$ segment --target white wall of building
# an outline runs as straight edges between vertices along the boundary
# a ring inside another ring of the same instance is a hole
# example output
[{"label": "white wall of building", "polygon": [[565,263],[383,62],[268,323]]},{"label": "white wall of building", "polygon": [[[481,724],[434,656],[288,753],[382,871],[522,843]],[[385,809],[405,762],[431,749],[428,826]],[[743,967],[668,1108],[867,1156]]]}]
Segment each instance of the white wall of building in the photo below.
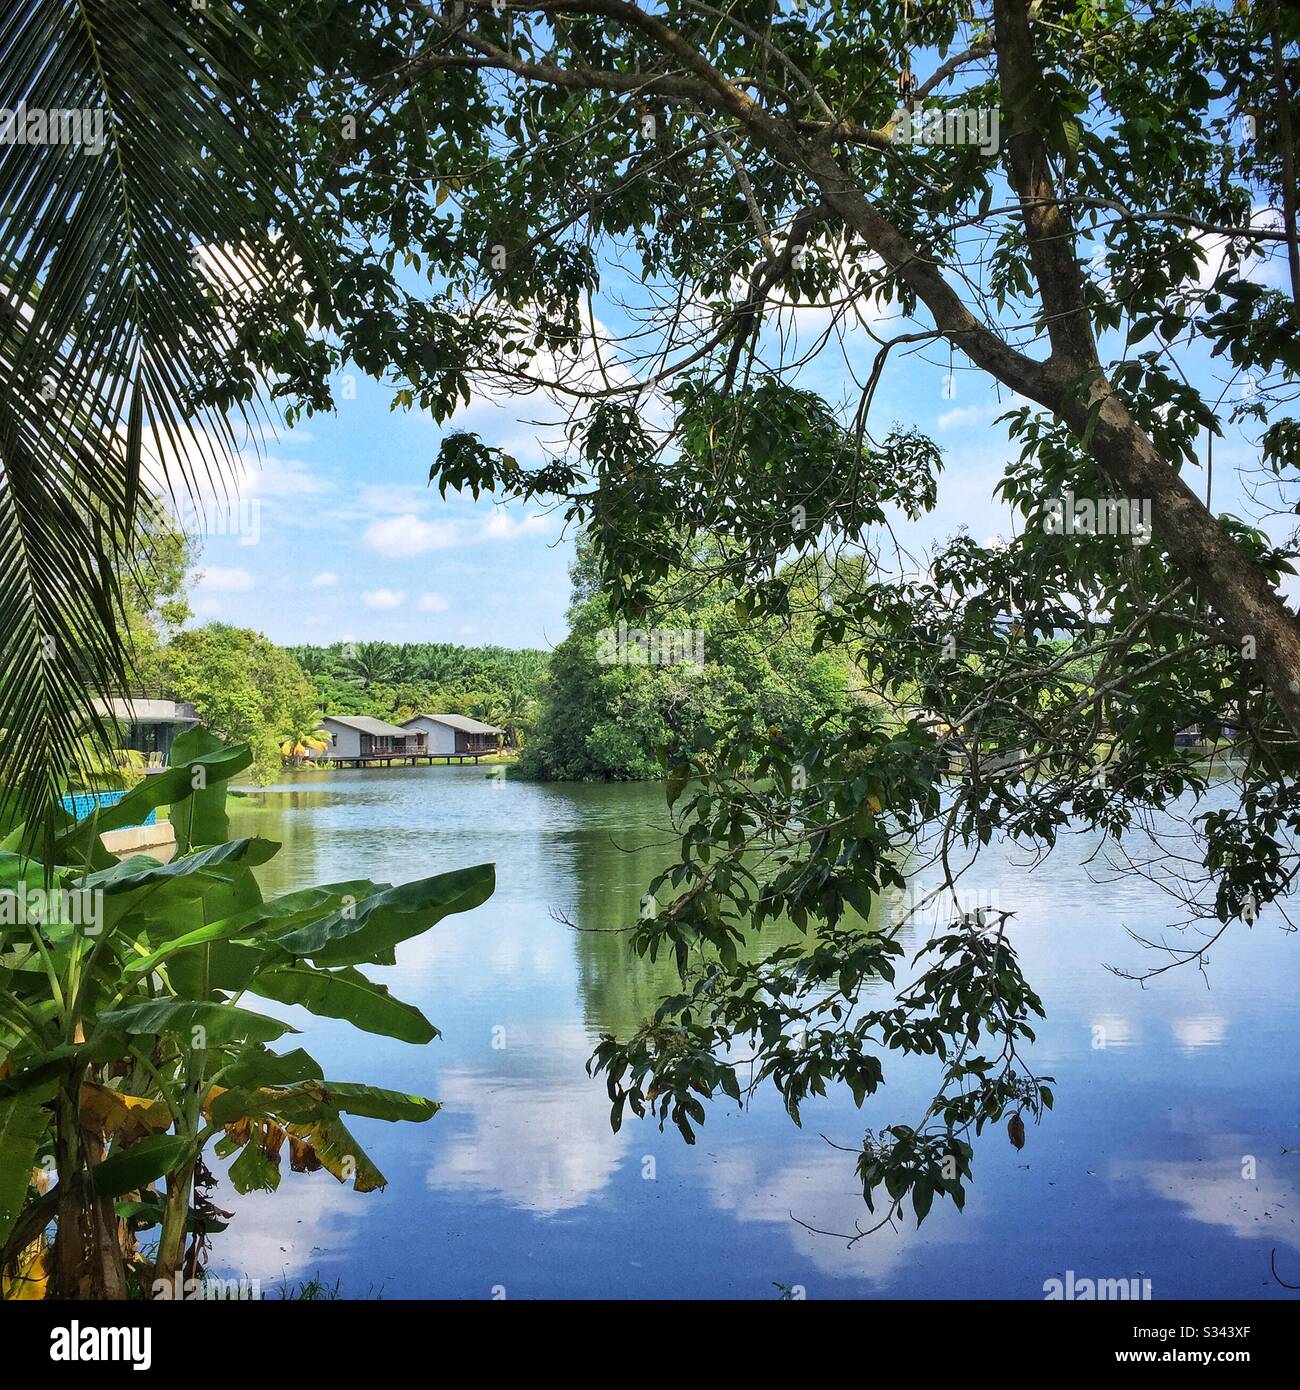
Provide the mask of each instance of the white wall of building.
[{"label": "white wall of building", "polygon": [[323,727],[332,735],[331,747],[317,755],[323,759],[357,757],[361,754],[361,734],[359,730],[326,717],[321,722]]},{"label": "white wall of building", "polygon": [[455,753],[455,730],[448,726],[425,716],[418,716],[406,722],[401,726],[411,732],[423,732],[426,736],[426,752],[438,756]]}]

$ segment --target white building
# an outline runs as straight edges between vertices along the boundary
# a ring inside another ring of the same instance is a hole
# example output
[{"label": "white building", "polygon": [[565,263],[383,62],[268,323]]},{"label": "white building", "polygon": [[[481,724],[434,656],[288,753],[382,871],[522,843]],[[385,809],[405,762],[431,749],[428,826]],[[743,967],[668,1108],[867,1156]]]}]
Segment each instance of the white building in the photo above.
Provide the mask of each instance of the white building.
[{"label": "white building", "polygon": [[369,716],[328,716],[321,717],[320,724],[330,735],[330,747],[311,755],[323,759],[344,759],[406,755],[425,752],[424,741],[417,731],[397,726]]},{"label": "white building", "polygon": [[419,714],[403,722],[402,728],[409,733],[422,735],[424,739],[424,751],[435,756],[478,755],[498,752],[500,738],[505,730],[464,716],[448,714]]},{"label": "white building", "polygon": [[148,766],[155,769],[166,766],[172,743],[177,734],[200,723],[193,704],[161,699],[131,698],[114,698],[94,701],[98,713],[114,721],[118,728],[119,740],[115,746],[123,750],[132,750],[145,755]]}]

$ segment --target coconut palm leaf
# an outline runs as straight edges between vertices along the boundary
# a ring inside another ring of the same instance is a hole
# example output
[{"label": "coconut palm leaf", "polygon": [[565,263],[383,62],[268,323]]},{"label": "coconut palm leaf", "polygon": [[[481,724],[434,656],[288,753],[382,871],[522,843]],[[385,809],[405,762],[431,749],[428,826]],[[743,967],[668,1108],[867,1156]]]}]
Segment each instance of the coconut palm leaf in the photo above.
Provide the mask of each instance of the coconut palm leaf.
[{"label": "coconut palm leaf", "polygon": [[[185,0],[11,0],[0,18],[0,104],[19,123],[0,147],[0,721],[0,784],[10,789],[30,827],[40,824],[87,728],[106,747],[112,737],[94,702],[127,686],[117,574],[137,545],[137,500],[150,464],[176,498],[224,490],[237,440],[214,375],[235,346],[239,307],[303,280],[305,251],[296,232],[274,236],[293,200],[266,139],[253,89],[255,39],[269,25],[291,47],[270,4],[190,6]],[[257,411],[248,387],[239,410]]]}]

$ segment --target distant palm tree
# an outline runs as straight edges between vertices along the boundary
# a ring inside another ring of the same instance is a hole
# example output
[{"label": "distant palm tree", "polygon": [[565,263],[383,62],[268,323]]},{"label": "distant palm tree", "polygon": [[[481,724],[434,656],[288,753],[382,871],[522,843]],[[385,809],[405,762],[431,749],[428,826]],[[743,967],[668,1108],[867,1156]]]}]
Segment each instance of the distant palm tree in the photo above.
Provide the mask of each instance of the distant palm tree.
[{"label": "distant palm tree", "polygon": [[408,682],[418,680],[422,675],[423,664],[421,649],[417,644],[404,643],[397,647],[389,649],[392,657],[392,680],[399,682]]},{"label": "distant palm tree", "polygon": [[496,725],[500,719],[502,706],[498,698],[494,696],[481,698],[470,702],[467,707],[469,716],[482,722]]},{"label": "distant palm tree", "polygon": [[535,702],[523,688],[514,687],[505,691],[496,705],[498,721],[505,730],[506,742],[510,747],[518,747],[520,740],[520,734],[525,732],[535,717]]},{"label": "distant palm tree", "polygon": [[331,653],[326,649],[318,647],[292,647],[287,649],[306,676],[313,678],[329,674],[333,665]]},{"label": "distant palm tree", "polygon": [[387,684],[393,681],[396,675],[396,666],[393,647],[385,642],[372,641],[351,645],[350,649],[345,649],[345,666],[354,682],[367,689],[376,684]]},{"label": "distant palm tree", "polygon": [[291,734],[279,743],[281,754],[293,765],[299,765],[313,752],[320,752],[329,748],[331,739],[329,732],[322,727],[316,726]]}]

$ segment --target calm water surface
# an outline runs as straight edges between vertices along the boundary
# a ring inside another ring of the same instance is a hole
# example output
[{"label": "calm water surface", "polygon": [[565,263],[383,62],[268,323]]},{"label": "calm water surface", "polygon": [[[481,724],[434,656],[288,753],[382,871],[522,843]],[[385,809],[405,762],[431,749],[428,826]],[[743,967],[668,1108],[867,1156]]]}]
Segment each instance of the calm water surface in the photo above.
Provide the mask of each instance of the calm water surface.
[{"label": "calm water surface", "polygon": [[671,856],[659,786],[541,786],[494,777],[469,767],[313,773],[240,802],[233,829],[282,841],[282,853],[259,872],[268,893],[361,876],[391,883],[490,859],[499,885],[490,902],[401,947],[396,969],[367,970],[426,1013],[444,1036],[420,1049],[286,1009],[328,1076],[432,1095],[445,1107],[425,1126],[348,1120],[390,1182],[386,1191],[359,1196],[324,1174],[285,1174],[277,1194],[215,1195],[237,1215],[217,1246],[222,1271],[255,1275],[267,1286],[317,1275],[352,1297],[615,1297],[776,1297],[776,1284],[804,1286],[808,1297],[1040,1297],[1049,1277],[1150,1278],[1155,1297],[1289,1297],[1269,1273],[1272,1249],[1283,1278],[1300,1285],[1300,1151],[1296,1078],[1297,941],[1264,918],[1214,951],[1207,982],[1192,970],[1175,970],[1144,989],[1105,969],[1153,963],[1124,931],[1160,926],[1168,901],[1140,880],[1098,885],[1083,865],[1095,842],[1069,844],[1032,873],[1015,847],[994,845],[969,881],[1018,912],[1013,931],[1026,973],[1049,1010],[1029,1063],[1056,1078],[1057,1107],[1015,1152],[1000,1129],[976,1143],[975,1176],[964,1214],[938,1202],[921,1230],[881,1231],[854,1247],[796,1224],[847,1232],[866,1214],[849,1155],[825,1141],[855,1146],[865,1125],[915,1121],[929,1097],[927,1069],[886,1060],[886,1086],[858,1112],[846,1092],[806,1106],[800,1131],[769,1092],[744,1109],[715,1103],[694,1147],[631,1116],[613,1135],[605,1089],[583,1067],[600,1032],[628,1030],[650,1011],[673,977],[627,957],[619,937],[572,929],[620,927],[634,916],[648,880]]}]

